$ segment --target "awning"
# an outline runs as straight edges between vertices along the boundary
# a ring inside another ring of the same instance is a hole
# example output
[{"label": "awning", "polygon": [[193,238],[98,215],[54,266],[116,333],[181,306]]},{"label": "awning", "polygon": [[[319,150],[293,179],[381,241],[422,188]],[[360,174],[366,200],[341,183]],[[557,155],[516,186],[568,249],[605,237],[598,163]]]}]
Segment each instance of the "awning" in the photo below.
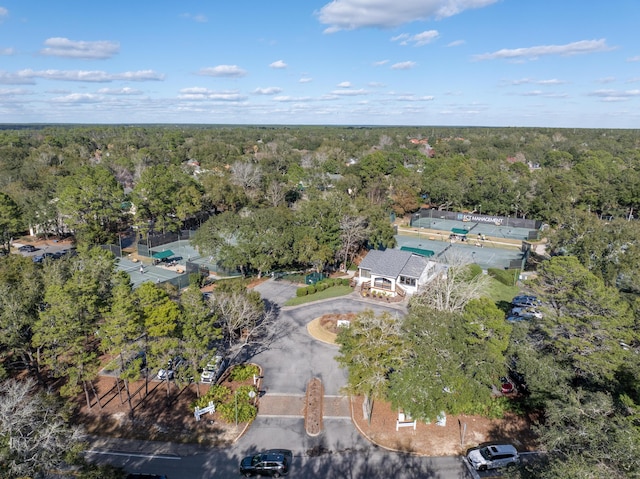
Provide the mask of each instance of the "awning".
[{"label": "awning", "polygon": [[174,255],[173,251],[169,250],[165,250],[165,251],[153,253],[152,256],[155,259],[165,259],[174,256]]},{"label": "awning", "polygon": [[430,257],[434,255],[434,251],[430,250],[423,249],[410,247],[406,246],[403,246],[399,249],[402,251],[406,251],[426,257]]},{"label": "awning", "polygon": [[468,230],[459,228],[452,228],[452,233],[458,235],[466,235],[470,232]]}]

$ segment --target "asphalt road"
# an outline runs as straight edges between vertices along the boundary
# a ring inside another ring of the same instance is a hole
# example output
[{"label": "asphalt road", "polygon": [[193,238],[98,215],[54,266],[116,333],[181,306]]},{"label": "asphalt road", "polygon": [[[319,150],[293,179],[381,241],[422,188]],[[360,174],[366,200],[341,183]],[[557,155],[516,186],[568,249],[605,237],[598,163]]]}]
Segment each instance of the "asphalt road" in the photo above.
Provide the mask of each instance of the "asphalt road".
[{"label": "asphalt road", "polygon": [[[306,434],[302,417],[263,417],[259,416],[244,435],[230,448],[204,448],[197,446],[150,442],[97,439],[87,457],[92,461],[123,466],[127,471],[165,474],[171,479],[229,478],[240,477],[237,466],[243,457],[264,449],[284,448],[293,450],[294,459],[289,478],[367,478],[390,477],[401,479],[423,478],[462,479],[472,478],[462,458],[456,457],[429,458],[389,452],[370,443],[360,435],[348,418],[324,419],[324,431],[319,436],[311,437]],[[295,286],[279,281],[270,280],[258,286],[258,291],[279,313],[276,337],[270,345],[249,359],[263,366],[264,372],[263,387],[265,394],[282,394],[303,395],[310,378],[317,377],[322,380],[326,395],[339,395],[346,382],[346,373],[336,364],[337,347],[315,340],[307,333],[306,324],[314,318],[330,313],[360,312],[366,309],[403,314],[403,309],[363,301],[354,296],[323,301],[293,308],[283,308],[279,306],[295,294]]]}]

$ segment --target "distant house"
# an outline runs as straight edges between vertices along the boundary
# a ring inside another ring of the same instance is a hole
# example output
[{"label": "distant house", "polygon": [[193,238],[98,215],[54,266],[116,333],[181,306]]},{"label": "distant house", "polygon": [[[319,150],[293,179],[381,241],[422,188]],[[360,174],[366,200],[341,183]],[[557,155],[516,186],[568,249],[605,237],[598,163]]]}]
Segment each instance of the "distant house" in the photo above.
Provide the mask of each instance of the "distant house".
[{"label": "distant house", "polygon": [[408,251],[394,249],[382,250],[370,250],[360,264],[357,275],[354,279],[356,284],[360,286],[362,291],[368,291],[396,296],[412,295],[418,291],[420,287],[431,281],[439,270],[438,263],[428,260],[425,256]]}]

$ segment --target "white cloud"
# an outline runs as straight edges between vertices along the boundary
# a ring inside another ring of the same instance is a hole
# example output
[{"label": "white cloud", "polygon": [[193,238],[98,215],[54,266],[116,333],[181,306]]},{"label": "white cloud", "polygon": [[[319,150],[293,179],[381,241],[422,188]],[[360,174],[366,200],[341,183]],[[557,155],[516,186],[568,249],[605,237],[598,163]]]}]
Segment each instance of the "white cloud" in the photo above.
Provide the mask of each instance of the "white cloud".
[{"label": "white cloud", "polygon": [[309,77],[303,77],[298,80],[300,84],[301,83],[308,83],[313,81],[313,79]]},{"label": "white cloud", "polygon": [[438,38],[439,34],[438,30],[428,30],[415,35],[403,34],[396,36],[391,38],[391,41],[397,42],[396,41],[400,42],[400,45],[407,45],[412,44],[415,46],[423,46]]},{"label": "white cloud", "polygon": [[208,22],[208,18],[203,14],[197,14],[185,13],[180,15],[182,16],[180,17],[190,20],[194,21],[198,23],[204,23]]},{"label": "white cloud", "polygon": [[524,48],[510,49],[504,49],[491,53],[487,53],[474,56],[474,59],[480,61],[484,60],[505,59],[535,59],[542,56],[554,55],[571,56],[573,55],[609,51],[614,48],[607,46],[605,38],[598,40],[587,40],[579,41],[563,45],[544,45]]},{"label": "white cloud", "polygon": [[605,77],[595,80],[599,83],[604,84],[612,83],[616,81],[615,77]]},{"label": "white cloud", "polygon": [[232,102],[244,101],[247,97],[241,94],[236,90],[226,91],[216,91],[200,87],[192,87],[190,88],[185,88],[180,90],[179,99],[184,100],[200,101],[205,100]]},{"label": "white cloud", "polygon": [[121,95],[125,96],[132,95],[141,95],[143,92],[139,90],[128,87],[115,89],[109,88],[103,88],[98,90],[98,93],[106,95]]},{"label": "white cloud", "polygon": [[57,103],[99,103],[103,99],[98,95],[87,93],[73,93],[71,94],[54,98],[50,101]]},{"label": "white cloud", "polygon": [[447,43],[447,47],[455,47],[460,46],[466,43],[464,40],[456,40],[452,42],[451,41],[448,45]]},{"label": "white cloud", "polygon": [[4,7],[0,7],[0,23],[9,15],[9,11],[5,8]]},{"label": "white cloud", "polygon": [[369,94],[369,92],[363,89],[354,90],[348,89],[341,89],[337,90],[333,90],[330,95],[347,96],[354,96],[365,95]]},{"label": "white cloud", "polygon": [[237,65],[219,65],[214,67],[207,67],[202,69],[196,74],[206,76],[220,77],[237,78],[245,76],[248,73]]},{"label": "white cloud", "polygon": [[39,52],[43,55],[83,59],[105,59],[110,58],[119,52],[119,43],[107,41],[73,41],[66,38],[57,37],[47,39],[44,43],[45,47]]},{"label": "white cloud", "polygon": [[627,58],[626,62],[639,62],[640,60],[640,54],[639,56],[635,56]]},{"label": "white cloud", "polygon": [[15,54],[15,49],[10,47],[6,48],[1,48],[0,51],[0,55],[3,56],[7,56]]},{"label": "white cloud", "polygon": [[640,90],[628,90],[624,91],[610,90],[597,90],[590,93],[589,92],[589,96],[599,97],[606,102],[610,102],[625,101],[635,97],[640,97]]},{"label": "white cloud", "polygon": [[331,33],[342,30],[350,30],[367,27],[388,28],[396,27],[403,24],[433,18],[440,19],[452,16],[469,9],[485,7],[497,2],[499,0],[403,0],[399,2],[395,0],[377,0],[373,1],[353,0],[334,0],[324,6],[316,13],[321,23],[329,26],[325,29],[325,33]]},{"label": "white cloud", "polygon": [[352,86],[351,82],[347,81],[346,81],[339,83],[337,86],[340,88],[351,88]]},{"label": "white cloud", "polygon": [[282,88],[276,87],[269,87],[263,88],[257,87],[253,92],[254,94],[263,95],[273,95],[282,92]]},{"label": "white cloud", "polygon": [[73,70],[39,70],[26,69],[13,73],[8,73],[0,72],[0,83],[11,84],[24,84],[33,83],[33,80],[38,78],[52,80],[91,82],[110,82],[122,80],[127,81],[159,81],[164,79],[164,75],[157,73],[152,70],[148,70],[111,74],[104,71],[95,70],[91,71]]},{"label": "white cloud", "polygon": [[394,97],[394,99],[398,101],[415,102],[419,102],[432,101],[434,100],[434,96],[418,96],[411,94],[401,94]]},{"label": "white cloud", "polygon": [[281,96],[273,97],[274,101],[283,102],[305,102],[313,100],[309,97],[301,97]]},{"label": "white cloud", "polygon": [[382,88],[387,86],[386,84],[379,82],[373,82],[373,81],[368,83],[368,86],[372,88]]},{"label": "white cloud", "polygon": [[270,68],[279,69],[283,69],[287,68],[288,65],[282,60],[279,60],[274,62],[269,65]]},{"label": "white cloud", "polygon": [[393,64],[390,68],[396,70],[406,70],[411,69],[416,66],[416,62],[412,61],[404,61],[406,62],[401,62]]},{"label": "white cloud", "polygon": [[544,85],[548,86],[565,84],[568,82],[561,80],[557,79],[535,80],[528,78],[524,78],[522,79],[514,80],[509,83],[516,86],[527,84],[531,84]]},{"label": "white cloud", "polygon": [[15,89],[0,89],[0,96],[26,95],[30,93],[30,91],[29,90],[23,89],[13,88]]},{"label": "white cloud", "polygon": [[382,61],[377,61],[373,63],[373,66],[382,66],[388,63],[390,61],[388,60],[380,60]]}]

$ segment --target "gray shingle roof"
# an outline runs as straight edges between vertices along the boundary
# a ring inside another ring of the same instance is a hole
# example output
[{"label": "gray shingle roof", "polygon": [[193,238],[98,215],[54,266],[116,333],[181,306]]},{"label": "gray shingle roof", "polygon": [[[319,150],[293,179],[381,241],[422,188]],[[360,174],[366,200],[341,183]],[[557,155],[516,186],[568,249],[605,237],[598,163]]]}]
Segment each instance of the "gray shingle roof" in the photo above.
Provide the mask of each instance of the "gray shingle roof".
[{"label": "gray shingle roof", "polygon": [[417,255],[410,252],[393,249],[383,251],[377,250],[371,250],[359,265],[360,269],[370,270],[372,274],[392,278],[396,278],[401,275],[415,278],[419,278],[422,273],[427,266],[428,260],[422,256]]}]

